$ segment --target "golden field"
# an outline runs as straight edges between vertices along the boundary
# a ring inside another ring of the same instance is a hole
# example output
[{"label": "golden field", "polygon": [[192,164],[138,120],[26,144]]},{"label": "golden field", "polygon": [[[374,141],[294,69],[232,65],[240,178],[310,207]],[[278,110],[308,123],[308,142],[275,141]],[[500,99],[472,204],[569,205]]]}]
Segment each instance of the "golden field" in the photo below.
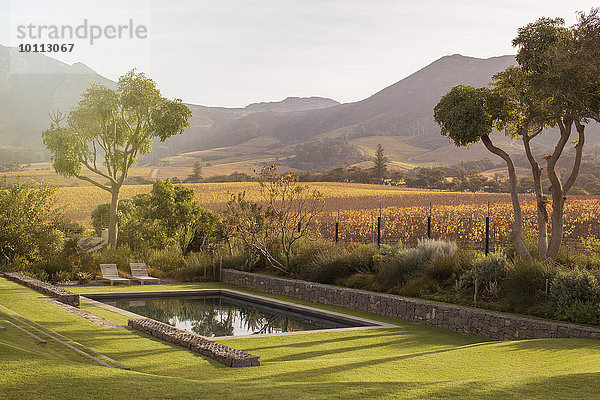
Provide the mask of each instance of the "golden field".
[{"label": "golden field", "polygon": [[[506,243],[512,220],[512,209],[509,194],[445,192],[410,189],[388,186],[330,182],[307,184],[323,193],[325,200],[323,212],[315,222],[313,230],[323,236],[334,239],[335,221],[339,220],[339,236],[342,241],[368,242],[376,240],[377,216],[382,216],[382,243],[412,242],[425,236],[427,231],[427,216],[431,202],[432,236],[438,238],[450,238],[458,241],[482,244],[485,228],[485,218],[488,213],[488,201],[490,205],[490,229],[492,243]],[[600,237],[600,196],[571,196],[568,201],[565,210],[565,239],[569,242],[579,242],[581,237]],[[62,187],[57,190],[58,203],[67,217],[89,227],[91,211],[99,204],[110,200],[109,194],[99,188],[88,186],[84,187]],[[218,211],[224,207],[230,193],[245,191],[248,198],[259,201],[258,183],[250,182],[236,183],[205,183],[185,184],[195,190],[195,199],[205,208]],[[535,206],[532,195],[522,195],[525,230],[536,231]],[[122,187],[121,199],[151,191],[151,185],[132,185]]]}]

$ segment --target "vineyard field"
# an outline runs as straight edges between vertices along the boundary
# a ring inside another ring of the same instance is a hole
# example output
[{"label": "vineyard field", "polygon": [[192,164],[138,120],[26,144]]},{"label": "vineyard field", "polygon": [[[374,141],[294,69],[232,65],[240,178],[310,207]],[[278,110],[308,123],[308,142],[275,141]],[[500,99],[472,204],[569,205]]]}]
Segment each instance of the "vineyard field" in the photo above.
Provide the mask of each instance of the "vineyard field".
[{"label": "vineyard field", "polygon": [[[465,243],[483,243],[485,223],[489,205],[491,243],[506,244],[512,220],[512,208],[509,194],[428,191],[387,186],[346,183],[310,183],[310,187],[323,193],[325,201],[323,211],[316,220],[312,229],[319,236],[335,239],[335,221],[339,222],[339,240],[347,242],[367,242],[376,241],[377,217],[381,215],[381,242],[391,244],[400,240],[405,243],[413,243],[427,234],[427,218],[431,203],[432,237],[453,239]],[[565,207],[565,241],[570,242],[580,242],[582,237],[600,238],[600,196],[570,196]],[[97,187],[59,187],[57,194],[58,203],[67,217],[89,228],[91,211],[99,204],[110,200],[110,195]],[[259,200],[259,186],[253,182],[236,183],[207,183],[185,184],[195,190],[195,198],[203,207],[217,212],[223,209],[230,194],[244,191],[248,199]],[[535,204],[533,195],[522,195],[525,231],[536,232]],[[141,193],[149,193],[151,185],[132,185],[122,187],[121,198],[131,197]]]}]

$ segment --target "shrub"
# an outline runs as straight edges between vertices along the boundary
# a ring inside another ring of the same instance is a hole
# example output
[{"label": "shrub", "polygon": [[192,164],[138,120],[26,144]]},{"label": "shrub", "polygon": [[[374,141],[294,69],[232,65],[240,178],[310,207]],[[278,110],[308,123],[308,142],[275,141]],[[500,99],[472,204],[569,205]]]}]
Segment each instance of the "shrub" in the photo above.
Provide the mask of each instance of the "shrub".
[{"label": "shrub", "polygon": [[461,252],[457,252],[452,256],[443,256],[437,257],[431,260],[424,265],[424,274],[432,279],[442,283],[451,281],[454,282],[460,276],[462,272],[471,262],[470,258],[467,253]]},{"label": "shrub", "polygon": [[72,273],[68,271],[64,270],[61,270],[52,275],[52,277],[51,281],[55,283],[62,283],[70,281],[72,277]]},{"label": "shrub", "polygon": [[71,271],[74,267],[72,258],[67,257],[58,255],[51,258],[50,256],[48,260],[40,261],[34,265],[34,269],[39,271],[41,270],[45,272],[48,276],[54,280],[54,276],[60,272],[67,271]]},{"label": "shrub", "polygon": [[81,271],[80,271],[75,274],[75,278],[78,282],[78,284],[83,285],[87,284],[93,280],[94,279],[94,275],[90,273]]},{"label": "shrub", "polygon": [[508,277],[509,269],[509,264],[505,256],[500,253],[492,253],[474,262],[472,271],[473,279],[478,279],[479,284],[486,285],[486,286],[493,281],[499,283],[503,281]]},{"label": "shrub", "polygon": [[457,246],[455,242],[440,240],[421,240],[415,248],[409,249],[398,257],[389,258],[388,260],[382,260],[383,264],[379,276],[380,281],[383,286],[390,288],[400,285],[420,274],[427,263],[439,258],[452,258],[456,253]]},{"label": "shrub", "polygon": [[176,272],[176,278],[185,281],[200,281],[214,278],[219,273],[213,270],[213,259],[208,253],[196,252],[187,254],[183,261],[183,267]]},{"label": "shrub", "polygon": [[121,271],[130,271],[129,267],[129,263],[137,260],[133,252],[128,245],[123,245],[118,247],[108,247],[98,252],[94,253],[91,258],[87,259],[86,264],[82,265],[82,270],[89,272],[90,271],[100,272],[99,265],[102,264],[116,264],[118,269]]},{"label": "shrub", "polygon": [[592,273],[586,270],[576,269],[568,271],[560,271],[553,280],[551,288],[551,295],[555,300],[559,308],[567,308],[576,301],[587,302],[597,302],[600,294],[600,289],[598,285],[598,281]]},{"label": "shrub", "polygon": [[447,240],[420,240],[416,248],[418,250],[423,253],[424,260],[428,261],[438,257],[452,257],[456,253],[457,247],[456,242],[451,241]]},{"label": "shrub", "polygon": [[531,305],[541,300],[545,297],[546,278],[551,283],[556,273],[556,269],[553,265],[533,260],[526,260],[518,257],[512,262],[513,266],[509,270],[508,276],[504,285],[507,295],[507,302],[509,306],[509,311],[516,312],[523,312],[528,309]]},{"label": "shrub", "polygon": [[160,270],[167,276],[175,276],[177,271],[182,267],[184,259],[180,247],[175,245],[159,250],[152,250],[149,252],[147,265]]},{"label": "shrub", "polygon": [[563,320],[570,321],[583,324],[596,325],[600,324],[600,307],[598,303],[594,301],[587,301],[583,302],[579,300],[575,300],[570,305],[559,310],[556,314],[558,319]]},{"label": "shrub", "polygon": [[28,181],[22,184],[17,180],[10,187],[6,186],[5,178],[0,178],[0,264],[5,264],[9,267],[27,266],[58,254],[62,247],[63,235],[50,221],[54,220],[59,217],[59,212],[55,204],[54,195],[56,189],[44,184],[39,184],[33,181]]},{"label": "shrub", "polygon": [[438,283],[434,280],[426,276],[420,276],[410,280],[404,285],[398,289],[394,289],[393,291],[401,295],[411,297],[420,297],[424,295],[433,293],[437,292],[441,289]]},{"label": "shrub", "polygon": [[375,256],[379,253],[375,245],[349,245],[337,244],[324,241],[305,241],[298,245],[290,262],[290,269],[293,274],[303,279],[324,283],[336,283],[353,274],[358,272],[365,273],[371,273],[376,270],[376,265]]},{"label": "shrub", "polygon": [[383,289],[377,280],[377,276],[372,274],[356,273],[344,279],[340,283],[344,286],[357,289],[373,291],[382,291]]},{"label": "shrub", "polygon": [[252,271],[257,265],[259,261],[259,257],[249,252],[245,251],[241,251],[230,255],[228,254],[223,256],[223,263],[222,265],[224,269],[226,268],[235,269],[243,271]]}]

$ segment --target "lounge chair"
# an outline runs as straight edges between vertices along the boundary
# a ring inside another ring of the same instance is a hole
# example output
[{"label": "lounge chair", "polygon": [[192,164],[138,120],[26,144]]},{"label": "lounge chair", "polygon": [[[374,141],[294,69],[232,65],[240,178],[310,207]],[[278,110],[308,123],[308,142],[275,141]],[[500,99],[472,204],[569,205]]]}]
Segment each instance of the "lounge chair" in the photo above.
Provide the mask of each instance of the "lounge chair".
[{"label": "lounge chair", "polygon": [[160,278],[150,277],[148,274],[147,267],[145,263],[130,263],[131,275],[127,275],[128,278],[132,280],[137,281],[142,285],[145,283],[160,283]]},{"label": "lounge chair", "polygon": [[124,283],[131,286],[131,282],[129,279],[123,278],[119,276],[116,264],[100,264],[101,274],[102,272],[102,277],[98,278],[101,281],[105,281],[109,282],[112,287],[116,283]]}]

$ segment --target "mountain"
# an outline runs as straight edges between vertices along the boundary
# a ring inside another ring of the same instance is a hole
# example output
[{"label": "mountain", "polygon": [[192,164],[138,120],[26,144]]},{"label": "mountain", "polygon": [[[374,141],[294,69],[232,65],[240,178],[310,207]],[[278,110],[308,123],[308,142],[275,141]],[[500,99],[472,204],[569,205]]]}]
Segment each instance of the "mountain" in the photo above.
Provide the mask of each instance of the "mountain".
[{"label": "mountain", "polygon": [[39,53],[19,53],[18,49],[0,46],[0,147],[17,147],[24,148],[41,147],[41,132],[49,126],[49,113],[55,110],[68,111],[79,101],[81,94],[93,81],[114,88],[115,83],[101,76],[83,64],[79,63],[68,65]]},{"label": "mountain", "polygon": [[327,108],[333,106],[340,105],[340,103],[334,100],[328,98],[314,97],[315,96],[303,98],[297,97],[290,97],[278,102],[263,102],[250,104],[243,109],[253,112],[266,112],[270,111],[275,112],[285,112],[304,111]]},{"label": "mountain", "polygon": [[201,130],[192,129],[187,138],[179,137],[177,141],[186,141],[194,136],[201,137],[202,148],[235,145],[260,136],[270,137],[285,143],[298,143],[314,138],[342,134],[350,138],[369,136],[395,136],[404,137],[409,144],[429,147],[443,144],[444,140],[439,134],[439,127],[433,122],[432,111],[442,95],[458,84],[465,84],[475,86],[485,86],[490,80],[492,75],[516,63],[513,56],[505,56],[483,59],[454,55],[440,59],[402,80],[359,102],[334,105],[330,107],[313,110],[282,112],[273,109],[244,116],[224,124],[216,124]]},{"label": "mountain", "polygon": [[[482,145],[476,144],[467,148],[457,148],[439,133],[439,128],[433,120],[433,109],[441,97],[457,84],[485,86],[496,73],[516,63],[513,55],[481,59],[456,54],[443,57],[396,83],[361,101],[341,104],[331,99],[318,97],[289,97],[281,101],[253,103],[243,108],[212,107],[188,104],[192,112],[190,126],[183,135],[174,136],[165,143],[156,142],[152,154],[140,158],[140,163],[168,169],[172,174],[178,168],[188,168],[200,160],[208,173],[231,172],[235,170],[252,171],[264,163],[276,161],[285,166],[303,165],[307,168],[319,168],[296,157],[300,154],[333,154],[327,147],[343,145],[350,157],[338,157],[345,163],[351,160],[368,160],[378,143],[382,143],[396,168],[412,168],[416,166],[449,163],[493,157]],[[68,111],[77,104],[81,95],[93,81],[114,88],[115,82],[108,80],[81,63],[68,65],[41,54],[33,53],[19,53],[17,49],[0,46],[0,147],[42,148],[40,133],[49,125],[48,114],[54,110]],[[520,146],[497,133],[493,139],[513,153],[521,152]],[[598,143],[600,130],[597,123],[588,128],[588,143]],[[324,159],[334,166],[337,161]],[[544,142],[537,143],[543,151]],[[316,148],[310,143],[322,143]]]}]

